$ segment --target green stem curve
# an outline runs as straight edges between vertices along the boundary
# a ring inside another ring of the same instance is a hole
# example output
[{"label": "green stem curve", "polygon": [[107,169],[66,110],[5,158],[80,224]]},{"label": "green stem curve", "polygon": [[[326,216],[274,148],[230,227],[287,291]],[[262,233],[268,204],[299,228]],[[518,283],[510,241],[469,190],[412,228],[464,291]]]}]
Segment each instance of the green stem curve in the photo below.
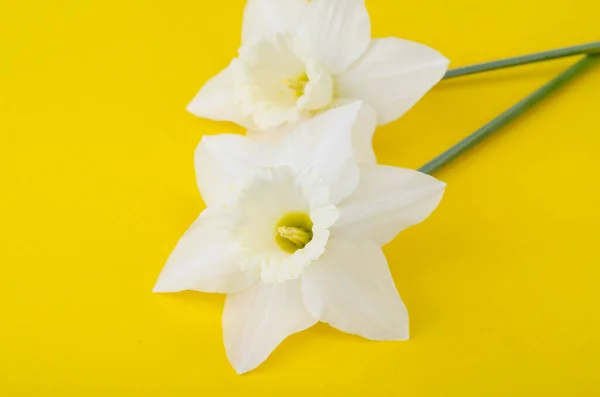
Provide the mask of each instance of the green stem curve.
[{"label": "green stem curve", "polygon": [[448,70],[443,79],[448,79],[483,72],[490,71],[549,60],[579,55],[600,53],[600,41],[590,43],[557,49],[499,60],[472,65]]},{"label": "green stem curve", "polygon": [[428,174],[432,174],[451,162],[468,150],[484,140],[486,138],[530,109],[545,98],[588,68],[600,60],[600,55],[588,55],[563,72],[555,78],[520,101],[491,121],[443,153],[420,168],[419,171]]}]

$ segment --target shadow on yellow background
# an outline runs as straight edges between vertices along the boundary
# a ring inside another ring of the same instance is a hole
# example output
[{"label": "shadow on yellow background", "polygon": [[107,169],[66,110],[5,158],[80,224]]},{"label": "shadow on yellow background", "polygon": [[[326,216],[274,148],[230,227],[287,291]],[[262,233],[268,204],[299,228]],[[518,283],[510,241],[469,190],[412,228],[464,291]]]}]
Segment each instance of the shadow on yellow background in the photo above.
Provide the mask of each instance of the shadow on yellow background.
[{"label": "shadow on yellow background", "polygon": [[[222,345],[220,322],[223,296],[203,294],[152,295],[152,286],[174,244],[203,207],[194,182],[193,152],[202,135],[239,130],[236,126],[198,119],[184,111],[187,103],[205,81],[228,63],[238,48],[244,1],[29,0],[0,2],[0,264],[0,396],[198,396],[215,394],[217,390],[235,395],[311,395],[372,396],[594,396],[599,394],[598,359],[600,352],[600,255],[599,118],[600,69],[590,70],[535,109],[437,175],[448,184],[446,197],[431,219],[401,235],[385,249],[398,288],[410,311],[412,340],[377,344],[320,325],[286,340],[258,370],[240,377],[229,367]],[[517,1],[490,2],[473,0],[408,2],[367,0],[375,37],[397,36],[429,44],[451,58],[453,67],[509,56],[598,40],[599,1],[583,0],[567,2]],[[374,143],[380,163],[412,167],[421,165],[566,68],[572,59],[441,83],[401,120],[378,130]]]}]

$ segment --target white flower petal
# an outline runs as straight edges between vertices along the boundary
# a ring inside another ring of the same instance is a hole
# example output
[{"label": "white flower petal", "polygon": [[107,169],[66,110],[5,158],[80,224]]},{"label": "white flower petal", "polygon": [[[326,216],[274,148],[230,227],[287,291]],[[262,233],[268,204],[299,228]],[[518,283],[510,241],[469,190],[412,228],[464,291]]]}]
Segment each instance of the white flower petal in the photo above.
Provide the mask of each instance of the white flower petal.
[{"label": "white flower petal", "polygon": [[247,42],[258,38],[271,36],[277,33],[295,30],[302,21],[304,16],[308,10],[310,3],[306,0],[248,0],[244,13],[242,32],[242,41]]},{"label": "white flower petal", "polygon": [[223,316],[223,337],[227,355],[231,364],[239,374],[252,370],[262,363],[271,353],[287,336],[308,328],[315,324],[316,320],[308,313],[303,304],[299,279],[285,282],[268,284],[258,283],[252,288],[244,292],[227,296]]},{"label": "white flower petal", "polygon": [[396,289],[390,273],[385,256],[377,244],[367,240],[352,240],[331,239],[323,256],[308,268],[302,278],[302,292],[305,305],[309,312],[320,321],[328,323],[334,327],[348,333],[360,335],[366,338],[376,340],[408,340],[408,313]]},{"label": "white flower petal", "polygon": [[362,105],[359,101],[330,110],[300,124],[291,132],[278,141],[274,139],[257,140],[239,135],[227,134],[203,137],[196,151],[195,163],[198,186],[207,206],[225,202],[228,196],[239,187],[239,183],[245,179],[249,167],[267,167],[288,166],[296,170],[314,168],[325,184],[330,188],[331,202],[335,204],[352,192],[358,184],[358,169],[353,156],[353,129]]},{"label": "white flower petal", "polygon": [[358,171],[356,163],[353,157],[352,138],[353,127],[362,106],[361,102],[355,102],[349,105],[330,110],[302,123],[291,133],[286,136],[280,145],[281,161],[295,169],[314,168],[322,179],[331,188],[331,202],[335,204],[348,195],[355,189],[358,183]]},{"label": "white flower petal", "polygon": [[230,65],[206,83],[188,105],[187,110],[196,116],[210,119],[218,121],[230,121],[249,128],[253,128],[253,124],[244,116],[240,108],[234,100],[235,78]]},{"label": "white flower petal", "polygon": [[375,165],[361,165],[360,170],[360,181],[358,186],[351,196],[338,205],[341,212],[340,220],[332,227],[332,235],[354,238],[369,238],[383,245],[389,242],[401,231],[426,219],[438,205],[444,193],[445,184],[431,176],[416,171],[394,167]]},{"label": "white flower petal", "polygon": [[287,135],[296,129],[304,120],[294,123],[288,123],[276,128],[268,129],[251,129],[247,131],[246,136],[247,136],[254,140],[266,142],[277,142],[283,139]]},{"label": "white flower petal", "polygon": [[394,121],[407,111],[433,87],[444,75],[450,63],[443,55],[431,48],[424,45],[409,41],[395,38],[373,39],[366,53],[348,70],[337,77],[336,86],[340,96],[363,100],[373,107],[377,112],[379,126]]},{"label": "white flower petal", "polygon": [[345,70],[362,55],[369,45],[371,29],[369,16],[363,0],[315,0],[310,3],[309,12],[298,32],[304,51],[319,60],[330,73],[340,73]]},{"label": "white flower petal", "polygon": [[[352,142],[355,161],[359,164],[363,163],[368,164],[374,164],[377,162],[372,142],[377,124],[377,115],[373,109],[367,104],[363,102],[357,118],[352,128]],[[254,140],[276,142],[285,138],[285,136],[294,131],[300,123],[290,124],[274,129],[258,131],[256,130],[249,130],[246,135]],[[355,100],[343,99],[336,99],[330,107],[335,108],[347,105],[356,102]]]},{"label": "white flower petal", "polygon": [[276,153],[270,150],[272,143],[266,142],[260,143],[244,136],[232,134],[223,134],[211,136],[204,136],[196,149],[195,160],[196,177],[200,192],[207,206],[226,202],[230,194],[240,187],[240,183],[244,180],[248,172],[248,167],[271,166],[277,161],[272,158]]},{"label": "white flower petal", "polygon": [[220,212],[213,209],[206,209],[197,219],[179,241],[163,269],[153,290],[155,292],[176,292],[186,290],[193,290],[205,292],[211,292],[228,293],[244,291],[255,283],[259,277],[258,273],[241,272],[239,265],[239,257],[240,253],[235,242],[230,239],[228,226],[223,222],[227,220]]},{"label": "white flower petal", "polygon": [[[354,157],[357,163],[362,164],[376,164],[377,162],[372,142],[377,125],[377,115],[373,109],[367,103],[363,102],[357,119],[353,127],[353,139]],[[338,98],[333,102],[332,107],[338,107],[355,101],[356,100],[342,98]]]},{"label": "white flower petal", "polygon": [[360,164],[376,164],[377,162],[372,143],[377,124],[377,115],[373,108],[366,103],[364,101],[359,114],[359,115],[353,127],[353,144],[355,160]]}]

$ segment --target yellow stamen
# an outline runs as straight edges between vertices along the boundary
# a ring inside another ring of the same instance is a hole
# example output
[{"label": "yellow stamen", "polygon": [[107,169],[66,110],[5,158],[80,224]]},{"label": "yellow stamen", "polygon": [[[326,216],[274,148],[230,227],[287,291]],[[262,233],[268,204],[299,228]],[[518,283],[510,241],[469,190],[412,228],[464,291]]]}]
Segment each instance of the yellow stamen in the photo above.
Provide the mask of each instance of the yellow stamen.
[{"label": "yellow stamen", "polygon": [[294,79],[289,79],[285,80],[285,84],[291,89],[293,90],[298,98],[304,95],[304,90],[306,85],[309,81],[308,77],[306,74],[302,74],[302,75]]},{"label": "yellow stamen", "polygon": [[312,239],[313,235],[312,228],[313,224],[308,214],[304,213],[290,213],[283,216],[276,226],[276,230],[275,239],[280,248],[289,253],[293,253],[299,249],[303,249]]},{"label": "yellow stamen", "polygon": [[300,228],[294,227],[280,226],[277,230],[280,236],[287,239],[293,243],[298,246],[299,249],[303,248],[311,240],[312,236],[312,232],[308,230]]}]

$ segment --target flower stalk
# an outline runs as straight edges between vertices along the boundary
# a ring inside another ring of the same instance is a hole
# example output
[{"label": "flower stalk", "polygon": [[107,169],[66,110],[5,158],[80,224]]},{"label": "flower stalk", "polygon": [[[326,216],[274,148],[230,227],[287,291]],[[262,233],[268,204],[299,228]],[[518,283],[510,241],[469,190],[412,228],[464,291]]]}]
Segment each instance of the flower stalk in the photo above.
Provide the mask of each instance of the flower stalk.
[{"label": "flower stalk", "polygon": [[557,49],[499,60],[472,65],[448,70],[443,79],[449,79],[482,72],[490,71],[545,61],[567,57],[580,55],[595,54],[600,53],[600,41],[590,43]]},{"label": "flower stalk", "polygon": [[523,114],[549,95],[593,65],[600,61],[600,54],[586,56],[552,80],[522,100],[517,103],[497,117],[434,159],[420,168],[419,171],[428,174],[433,174],[485,139],[504,126]]}]

